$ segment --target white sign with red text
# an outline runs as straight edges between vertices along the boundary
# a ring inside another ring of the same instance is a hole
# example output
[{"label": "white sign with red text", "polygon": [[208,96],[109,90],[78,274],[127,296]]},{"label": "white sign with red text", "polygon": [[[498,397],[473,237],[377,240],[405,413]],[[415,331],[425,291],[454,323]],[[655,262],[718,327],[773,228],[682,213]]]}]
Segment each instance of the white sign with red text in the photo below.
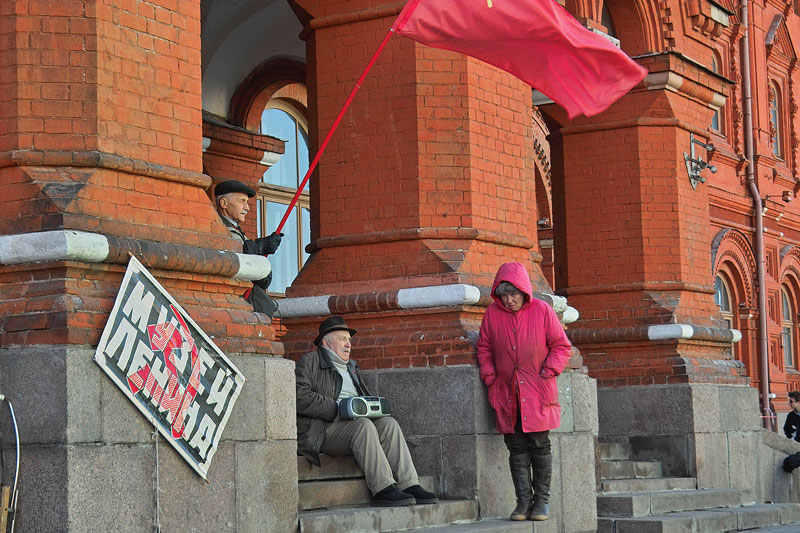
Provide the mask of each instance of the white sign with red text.
[{"label": "white sign with red text", "polygon": [[172,297],[141,264],[136,258],[132,256],[113,308],[103,332],[94,359],[112,380],[194,469],[205,479],[225,426],[245,380],[243,375]]}]

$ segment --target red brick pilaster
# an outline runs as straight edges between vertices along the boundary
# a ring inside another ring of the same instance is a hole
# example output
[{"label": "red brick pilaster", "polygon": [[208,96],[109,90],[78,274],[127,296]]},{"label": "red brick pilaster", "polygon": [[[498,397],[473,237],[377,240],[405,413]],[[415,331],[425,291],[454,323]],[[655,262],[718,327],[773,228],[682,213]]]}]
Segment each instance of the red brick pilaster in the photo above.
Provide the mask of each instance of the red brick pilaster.
[{"label": "red brick pilaster", "polygon": [[[77,230],[125,243],[126,250],[139,256],[203,327],[234,349],[256,348],[268,352],[282,351],[269,345],[274,333],[238,296],[247,284],[229,279],[230,264],[212,270],[201,261],[209,250],[235,250],[237,245],[217,216],[206,190],[213,180],[203,172],[200,43],[200,1],[100,2],[89,0],[67,0],[56,2],[2,2],[0,12],[0,66],[0,236]],[[106,259],[104,263],[82,262],[52,254],[49,261],[32,264],[0,265],[0,334],[3,344],[95,343],[113,302],[127,255]],[[165,245],[151,267],[143,251],[157,245]],[[267,343],[249,343],[256,328]],[[232,321],[247,327],[225,330]]]},{"label": "red brick pilaster", "polygon": [[[214,179],[214,185],[226,179],[236,179],[256,189],[265,172],[284,152],[284,141],[227,124],[212,117],[205,117],[203,124],[203,142],[206,147],[203,156],[204,171]],[[254,200],[251,200],[251,214],[242,225],[245,232],[250,238],[254,238],[257,234]],[[210,187],[209,194],[213,193]]]},{"label": "red brick pilaster", "polygon": [[[394,35],[361,88],[334,137],[311,184],[312,228],[311,257],[286,295],[296,297],[324,294],[349,294],[461,283],[488,287],[501,263],[519,260],[528,266],[538,290],[548,286],[539,266],[541,260],[536,239],[536,211],[530,88],[509,74],[462,55],[427,47]],[[324,137],[361,72],[402,7],[391,3],[378,7],[366,1],[332,3],[298,1],[311,17],[307,26],[310,117],[312,150]],[[371,319],[407,339],[419,325],[415,322],[434,319],[409,312]],[[463,307],[459,314],[447,309],[446,322],[438,327],[466,340],[465,320],[473,328],[483,309]],[[355,68],[341,69],[342,58]]]},{"label": "red brick pilaster", "polygon": [[[711,259],[708,186],[691,187],[683,155],[690,152],[690,133],[706,143],[711,111],[708,105],[715,94],[726,90],[721,81],[675,55],[665,54],[648,60],[650,71],[645,90],[634,91],[597,119],[580,120],[554,134],[550,153],[559,152],[561,161],[553,166],[554,180],[554,202],[556,241],[556,282],[557,288],[581,314],[580,320],[570,327],[572,339],[581,350],[592,375],[600,386],[682,382],[744,382],[744,367],[731,358],[730,336],[715,304]],[[701,147],[696,151],[705,161],[709,158]],[[652,327],[684,325],[676,328]]]}]

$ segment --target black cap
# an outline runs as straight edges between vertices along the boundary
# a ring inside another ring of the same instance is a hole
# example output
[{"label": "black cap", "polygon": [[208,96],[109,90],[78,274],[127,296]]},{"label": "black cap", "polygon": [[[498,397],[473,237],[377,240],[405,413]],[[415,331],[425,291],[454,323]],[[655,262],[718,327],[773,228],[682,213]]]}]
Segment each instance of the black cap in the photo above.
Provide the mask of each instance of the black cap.
[{"label": "black cap", "polygon": [[353,336],[356,334],[357,330],[348,327],[344,319],[340,316],[331,316],[322,322],[319,327],[319,334],[313,341],[315,345],[319,346],[322,339],[326,334],[333,331],[342,330],[348,331]]},{"label": "black cap", "polygon": [[216,185],[214,193],[215,197],[230,193],[237,192],[246,194],[250,198],[254,197],[257,193],[252,188],[237,180],[225,180]]}]

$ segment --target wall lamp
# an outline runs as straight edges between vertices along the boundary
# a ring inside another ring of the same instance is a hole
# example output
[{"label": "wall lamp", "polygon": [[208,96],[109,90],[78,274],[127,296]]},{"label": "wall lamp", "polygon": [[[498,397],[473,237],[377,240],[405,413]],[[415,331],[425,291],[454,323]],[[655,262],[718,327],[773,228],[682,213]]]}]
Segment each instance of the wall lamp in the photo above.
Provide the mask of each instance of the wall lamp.
[{"label": "wall lamp", "polygon": [[713,144],[703,142],[694,138],[693,133],[690,133],[690,154],[684,153],[684,157],[688,175],[692,188],[695,189],[698,183],[705,183],[706,179],[700,175],[700,172],[707,168],[709,169],[711,173],[716,173],[717,168],[708,162],[701,159],[695,153],[695,143],[706,150],[707,156],[715,150]]},{"label": "wall lamp", "polygon": [[[768,210],[766,203],[770,198],[777,198],[781,199],[785,203],[790,203],[794,198],[793,191],[789,190],[785,190],[779,195],[767,195],[762,198],[762,215],[766,214]],[[781,212],[775,220],[779,220],[783,215]]]}]

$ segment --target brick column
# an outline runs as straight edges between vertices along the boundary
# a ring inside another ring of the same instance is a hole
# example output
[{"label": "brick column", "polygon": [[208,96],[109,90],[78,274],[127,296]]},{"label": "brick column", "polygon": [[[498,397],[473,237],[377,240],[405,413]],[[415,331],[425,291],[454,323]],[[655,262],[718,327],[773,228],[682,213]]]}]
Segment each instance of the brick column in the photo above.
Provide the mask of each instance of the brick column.
[{"label": "brick column", "polygon": [[[220,221],[206,192],[212,179],[203,173],[199,0],[137,2],[77,0],[0,2],[0,313],[0,389],[18,409],[23,452],[17,531],[110,530],[122,522],[149,528],[155,514],[153,429],[91,361],[130,254],[134,254],[244,372],[249,385],[231,418],[205,483],[161,440],[160,468],[169,488],[161,497],[161,526],[174,531],[195,527],[225,530],[233,522],[246,529],[261,530],[276,524],[294,525],[297,478],[283,467],[268,468],[272,459],[292,466],[295,453],[292,405],[283,413],[266,406],[266,388],[277,375],[281,382],[291,379],[291,364],[262,354],[281,354],[283,349],[266,317],[256,314],[239,296],[250,284],[232,277],[242,272],[243,259],[229,252],[238,245]],[[252,484],[254,475],[290,500],[269,510],[259,503],[261,489]],[[3,414],[1,434],[5,458],[14,439],[7,418]],[[190,507],[199,510],[188,519],[184,511]]]},{"label": "brick column", "polygon": [[[288,292],[287,296],[352,295],[414,287],[437,286],[464,283],[488,289],[500,263],[519,260],[528,266],[539,291],[548,287],[539,265],[541,259],[536,239],[536,213],[530,88],[509,74],[464,56],[423,46],[394,35],[365,82],[329,146],[311,183],[312,225],[311,257]],[[307,28],[310,117],[312,150],[324,137],[361,72],[399,12],[398,5],[368,9],[365,1],[322,7],[316,2],[307,1],[298,3],[310,14]],[[416,332],[434,329],[448,332],[439,347],[413,342],[405,347],[424,357],[415,364],[428,365],[473,363],[473,351],[466,339],[468,330],[475,330],[483,309],[462,305],[430,314],[410,311],[360,315],[356,320],[366,320],[378,331],[392,331],[388,340],[403,341]],[[290,333],[284,340],[290,345],[297,335],[299,354],[306,348],[318,321],[315,317],[311,323],[288,322]],[[446,354],[450,362],[428,359],[429,350]],[[342,70],[342,57],[353,67]]]},{"label": "brick column", "polygon": [[[285,141],[226,124],[212,117],[205,117],[203,123],[203,144],[204,148],[203,159],[204,171],[212,177],[215,183],[229,179],[236,179],[256,189],[265,172],[283,156]],[[257,224],[255,200],[251,200],[252,213],[241,226],[249,238],[257,237]],[[212,188],[207,191],[212,194]]]},{"label": "brick column", "polygon": [[[373,394],[387,395],[410,443],[419,474],[434,477],[442,498],[478,497],[490,513],[505,514],[508,501],[505,456],[497,454],[502,438],[495,432],[474,359],[474,344],[496,270],[504,262],[519,261],[527,266],[537,291],[549,292],[536,239],[538,214],[535,186],[531,88],[510,75],[459,54],[429,48],[395,35],[361,88],[322,160],[311,184],[312,231],[311,256],[282,301],[287,334],[282,337],[288,357],[296,358],[309,350],[323,316],[340,313],[357,332],[352,355],[367,372]],[[402,7],[394,3],[380,8],[364,0],[334,3],[303,0],[294,2],[306,10],[309,99],[312,152],[326,133],[360,74]],[[591,457],[592,438],[565,424],[567,438],[552,445]],[[595,384],[584,376],[578,376],[586,394]],[[592,529],[595,523],[574,527],[575,531]],[[501,485],[492,478],[496,471],[504,478]],[[454,424],[431,424],[448,417]],[[561,299],[561,312],[570,311]]]},{"label": "brick column", "polygon": [[[14,235],[44,231],[75,230],[151,243],[183,245],[182,254],[191,248],[235,250],[238,245],[221,222],[206,194],[212,180],[203,173],[200,95],[199,2],[134,4],[132,12],[126,5],[78,1],[52,3],[20,2],[3,6],[3,24],[15,31],[17,48],[9,48],[0,58],[5,85],[0,142],[0,235]],[[101,293],[101,301],[83,301],[84,312],[99,313],[97,320],[72,322],[70,308],[62,321],[45,317],[59,306],[42,304],[36,309],[12,306],[10,297],[0,302],[9,317],[42,312],[26,326],[36,332],[36,342],[64,342],[68,333],[77,342],[95,343],[119,280],[120,267],[92,267],[93,274],[78,274],[73,285],[68,274],[62,286],[49,282],[36,296],[56,301],[64,294],[80,294],[77,281],[89,277]],[[246,283],[225,281],[222,288],[210,289],[222,280],[211,278],[191,279],[191,271],[202,272],[202,265],[182,267],[189,274],[164,281],[166,288],[185,292],[187,308],[198,313],[198,323],[211,329],[223,345],[228,337],[215,317],[205,322],[203,315],[219,306],[247,313],[248,307],[237,297]],[[51,280],[47,264],[36,266],[45,280]],[[13,276],[5,280],[15,286],[40,279],[16,281]],[[134,252],[148,250],[147,244],[130,249]],[[76,331],[86,329],[87,335],[76,336]],[[76,264],[78,270],[89,268],[87,264]],[[113,260],[125,264],[125,256]],[[182,262],[173,256],[172,265]],[[12,294],[24,294],[24,287]]]},{"label": "brick column", "polygon": [[[726,329],[714,302],[707,186],[701,184],[692,189],[682,154],[690,152],[690,133],[704,142],[712,110],[707,105],[725,90],[721,80],[704,75],[701,70],[676,56],[666,54],[650,60],[647,89],[632,93],[598,120],[580,120],[554,134],[551,151],[561,151],[561,162],[554,165],[554,187],[556,222],[556,287],[582,315],[570,332],[572,341],[581,349],[591,373],[601,386],[686,382],[718,382],[739,384],[746,382],[742,365],[731,358],[730,341],[739,339],[737,333]],[[700,148],[696,151],[707,161],[707,153]]]}]

